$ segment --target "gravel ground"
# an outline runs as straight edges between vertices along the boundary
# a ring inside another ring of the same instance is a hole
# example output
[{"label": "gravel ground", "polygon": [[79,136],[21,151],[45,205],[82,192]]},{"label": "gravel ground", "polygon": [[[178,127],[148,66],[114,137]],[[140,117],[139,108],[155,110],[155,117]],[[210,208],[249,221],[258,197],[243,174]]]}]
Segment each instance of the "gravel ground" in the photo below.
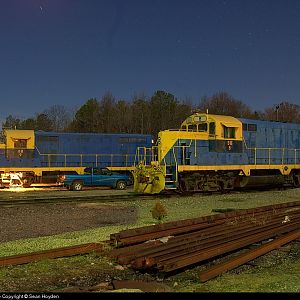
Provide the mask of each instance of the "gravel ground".
[{"label": "gravel ground", "polygon": [[[151,217],[149,212],[153,205],[155,200],[140,201],[123,204],[117,203],[84,203],[48,204],[26,205],[18,207],[0,207],[0,243],[21,239],[46,236],[101,227],[109,225],[135,224],[138,218],[145,220],[150,224],[151,222]],[[167,198],[161,201],[167,208],[169,217],[167,221],[190,218],[211,214],[213,209],[225,209],[230,207],[241,209],[273,204],[300,200],[300,189],[289,189],[291,190],[281,191],[277,190],[253,193],[231,193],[223,195],[218,194],[206,196],[200,195],[196,195],[192,197],[174,198]],[[97,195],[105,195],[109,198],[110,195],[132,193],[132,188],[124,191],[110,190],[88,190],[80,192],[72,192],[64,190],[36,190],[18,193],[10,191],[0,191],[0,199],[11,199],[54,198],[57,196],[70,197],[79,195],[85,198]]]},{"label": "gravel ground", "polygon": [[37,237],[52,235],[80,230],[95,228],[107,225],[120,224],[124,224],[135,223],[137,216],[137,210],[133,207],[125,207],[113,205],[93,204],[57,204],[35,205],[28,205],[20,207],[0,208],[0,242],[5,242],[19,239]]}]

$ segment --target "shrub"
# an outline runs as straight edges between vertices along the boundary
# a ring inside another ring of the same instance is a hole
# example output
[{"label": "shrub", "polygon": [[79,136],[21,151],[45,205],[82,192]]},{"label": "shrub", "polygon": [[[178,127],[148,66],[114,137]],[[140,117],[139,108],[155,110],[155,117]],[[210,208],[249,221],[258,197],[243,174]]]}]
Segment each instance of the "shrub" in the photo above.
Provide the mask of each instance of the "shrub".
[{"label": "shrub", "polygon": [[152,217],[155,219],[160,223],[164,217],[165,218],[167,215],[167,211],[166,209],[160,201],[157,201],[154,206],[152,210],[151,209]]}]

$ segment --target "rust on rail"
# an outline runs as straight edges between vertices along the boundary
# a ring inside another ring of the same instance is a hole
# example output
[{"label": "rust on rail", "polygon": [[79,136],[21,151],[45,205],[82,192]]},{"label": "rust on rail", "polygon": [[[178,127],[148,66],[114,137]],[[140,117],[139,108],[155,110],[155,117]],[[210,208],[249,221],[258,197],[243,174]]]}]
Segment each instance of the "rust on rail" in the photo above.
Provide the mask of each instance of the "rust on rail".
[{"label": "rust on rail", "polygon": [[289,233],[285,236],[278,238],[274,239],[274,240],[245,253],[244,253],[225,262],[216,265],[200,273],[199,276],[201,282],[204,282],[217,276],[229,270],[233,269],[258,257],[265,254],[286,244],[296,239],[300,238],[300,231],[299,229]]},{"label": "rust on rail", "polygon": [[93,252],[99,252],[103,250],[103,244],[99,243],[88,243],[86,244],[78,245],[47,250],[36,252],[17,255],[4,257],[0,258],[0,266],[15,265],[24,264],[39,261],[43,259],[52,258],[56,258],[72,256],[81,254],[85,254]]},{"label": "rust on rail", "polygon": [[120,247],[111,251],[110,256],[116,259],[120,264],[129,265],[135,269],[151,269],[165,273],[181,269],[230,252],[239,250],[252,244],[257,243],[276,238],[280,235],[288,236],[284,241],[289,240],[289,233],[300,230],[300,201],[266,206],[248,209],[184,220],[168,222],[164,224],[143,227],[121,231],[110,236],[110,244],[114,244]]}]

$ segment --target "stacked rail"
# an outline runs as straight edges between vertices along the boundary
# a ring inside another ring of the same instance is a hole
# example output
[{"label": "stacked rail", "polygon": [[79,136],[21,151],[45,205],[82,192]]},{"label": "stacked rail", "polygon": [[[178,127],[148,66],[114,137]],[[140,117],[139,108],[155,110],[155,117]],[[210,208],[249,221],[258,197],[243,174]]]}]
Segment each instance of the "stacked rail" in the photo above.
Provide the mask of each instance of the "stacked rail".
[{"label": "stacked rail", "polygon": [[273,248],[295,239],[300,238],[300,201],[282,204],[272,205],[251,209],[242,210],[197,218],[172,222],[122,231],[110,236],[110,243],[118,247],[111,251],[111,256],[115,258],[119,264],[128,265],[135,269],[152,269],[160,272],[165,273],[191,266],[215,257],[250,246],[252,244],[278,238],[281,239],[281,243],[273,244]]}]

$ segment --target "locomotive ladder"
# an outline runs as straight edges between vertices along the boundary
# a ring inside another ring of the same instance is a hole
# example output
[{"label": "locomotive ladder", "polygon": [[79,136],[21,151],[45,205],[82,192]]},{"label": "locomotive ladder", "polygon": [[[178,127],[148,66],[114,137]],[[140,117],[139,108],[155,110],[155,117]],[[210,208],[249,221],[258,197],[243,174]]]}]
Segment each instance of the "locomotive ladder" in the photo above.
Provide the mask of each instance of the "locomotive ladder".
[{"label": "locomotive ladder", "polygon": [[173,148],[172,154],[173,154],[171,158],[170,159],[169,163],[167,163],[165,157],[164,160],[166,168],[165,181],[165,188],[168,189],[177,189],[178,181],[177,162],[175,153]]}]

